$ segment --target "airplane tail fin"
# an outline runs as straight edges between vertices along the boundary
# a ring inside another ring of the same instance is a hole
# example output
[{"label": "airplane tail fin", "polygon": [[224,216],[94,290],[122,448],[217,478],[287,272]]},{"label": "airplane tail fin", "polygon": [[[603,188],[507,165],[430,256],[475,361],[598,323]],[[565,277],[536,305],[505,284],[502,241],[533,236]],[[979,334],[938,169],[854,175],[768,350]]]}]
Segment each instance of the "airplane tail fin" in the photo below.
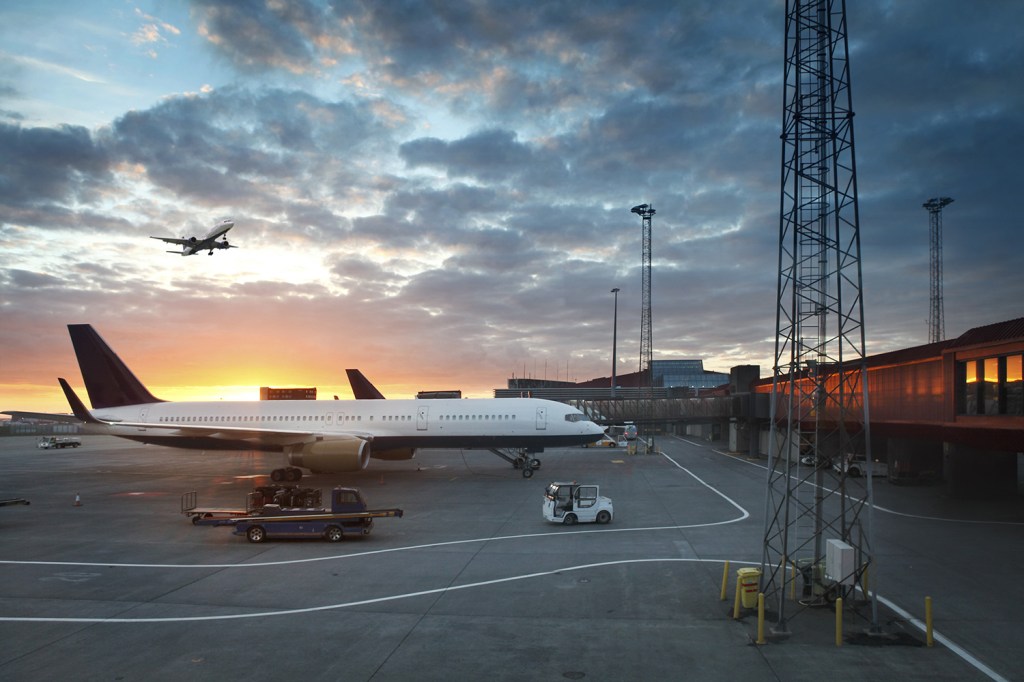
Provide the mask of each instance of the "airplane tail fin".
[{"label": "airplane tail fin", "polygon": [[354,395],[357,400],[376,399],[385,399],[385,396],[357,369],[345,369]]},{"label": "airplane tail fin", "polygon": [[82,375],[93,409],[150,403],[164,402],[152,395],[89,324],[69,324],[68,328]]},{"label": "airplane tail fin", "polygon": [[76,418],[85,423],[99,423],[85,407],[81,400],[73,390],[64,378],[57,378]]}]

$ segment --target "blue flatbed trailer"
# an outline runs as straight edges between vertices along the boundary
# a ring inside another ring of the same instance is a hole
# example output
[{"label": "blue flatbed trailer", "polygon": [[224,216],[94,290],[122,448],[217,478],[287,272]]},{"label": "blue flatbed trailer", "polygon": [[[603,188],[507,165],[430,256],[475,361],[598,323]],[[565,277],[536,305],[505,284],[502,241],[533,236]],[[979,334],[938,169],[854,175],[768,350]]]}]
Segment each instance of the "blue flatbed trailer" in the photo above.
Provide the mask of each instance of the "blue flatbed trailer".
[{"label": "blue flatbed trailer", "polygon": [[370,534],[375,518],[402,517],[402,509],[389,509],[369,510],[358,488],[336,487],[331,492],[331,509],[312,507],[285,507],[275,503],[268,503],[247,511],[226,509],[201,509],[195,506],[195,492],[183,495],[183,512],[192,516],[192,521],[194,525],[234,527],[234,535],[245,536],[251,542],[258,543],[270,538],[288,538],[321,537],[331,542],[337,542],[349,536],[361,536]]}]

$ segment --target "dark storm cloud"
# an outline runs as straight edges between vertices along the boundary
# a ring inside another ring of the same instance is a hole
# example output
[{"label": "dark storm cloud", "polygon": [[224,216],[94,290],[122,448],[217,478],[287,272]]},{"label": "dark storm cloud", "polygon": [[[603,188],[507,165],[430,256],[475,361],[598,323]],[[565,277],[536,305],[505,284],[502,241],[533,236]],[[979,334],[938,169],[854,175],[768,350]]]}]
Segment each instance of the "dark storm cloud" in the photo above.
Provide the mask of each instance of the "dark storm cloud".
[{"label": "dark storm cloud", "polygon": [[76,126],[62,126],[55,128],[25,128],[21,126],[0,123],[0,157],[4,162],[0,166],[0,204],[10,207],[27,207],[50,202],[61,204],[78,200],[89,201],[92,190],[107,176],[110,160],[107,151],[95,143],[88,129]]},{"label": "dark storm cloud", "polygon": [[59,278],[44,274],[15,269],[5,271],[10,285],[15,287],[36,289],[43,288],[51,288],[59,286],[62,282]]},{"label": "dark storm cloud", "polygon": [[222,0],[192,0],[192,13],[201,30],[217,49],[241,70],[262,70],[269,67],[279,68],[294,72],[303,72],[314,66],[317,60],[317,48],[331,32],[339,28],[331,13],[319,3],[302,0],[292,0],[277,3],[240,0],[226,2]]},{"label": "dark storm cloud", "polygon": [[408,249],[415,248],[424,249],[455,246],[464,243],[467,234],[487,226],[512,209],[508,192],[488,187],[471,186],[455,183],[442,188],[418,187],[413,183],[407,183],[407,187],[388,194],[382,214],[352,219],[353,236],[368,243],[379,243],[389,248]]},{"label": "dark storm cloud", "polygon": [[[354,16],[365,22],[362,29],[373,37],[364,47],[369,53],[382,55],[376,62],[395,78],[407,83],[424,76],[455,80],[476,79],[472,74],[491,71],[496,65],[506,65],[536,84],[559,78],[560,74],[574,74],[582,84],[601,74],[615,78],[628,74],[632,83],[657,93],[676,87],[680,81],[672,76],[674,66],[693,57],[700,59],[701,72],[708,80],[736,73],[733,64],[745,63],[742,58],[751,48],[750,36],[760,36],[768,8],[739,2],[688,2],[684,10],[677,2],[577,2],[509,3],[498,0],[462,3],[409,1],[403,2],[363,2],[363,12],[352,12],[352,3],[335,2],[336,13]],[[724,44],[734,56],[730,59],[726,49],[711,55],[706,47],[719,36],[725,36]],[[683,59],[666,60],[664,54],[682,55]]]},{"label": "dark storm cloud", "polygon": [[399,149],[399,153],[410,167],[427,166],[445,169],[450,177],[476,177],[483,180],[498,181],[511,179],[532,169],[534,156],[529,146],[518,143],[514,132],[505,130],[486,130],[450,143],[434,138],[424,138],[405,143]]},{"label": "dark storm cloud", "polygon": [[109,142],[127,162],[143,164],[152,181],[180,195],[215,201],[236,202],[264,197],[263,182],[283,182],[297,189],[309,182],[347,188],[361,176],[346,162],[348,156],[359,159],[373,151],[373,145],[386,144],[391,127],[374,114],[371,102],[328,102],[302,92],[276,90],[257,91],[229,88],[201,97],[177,97],[146,111],[131,112],[116,121],[111,129]]}]

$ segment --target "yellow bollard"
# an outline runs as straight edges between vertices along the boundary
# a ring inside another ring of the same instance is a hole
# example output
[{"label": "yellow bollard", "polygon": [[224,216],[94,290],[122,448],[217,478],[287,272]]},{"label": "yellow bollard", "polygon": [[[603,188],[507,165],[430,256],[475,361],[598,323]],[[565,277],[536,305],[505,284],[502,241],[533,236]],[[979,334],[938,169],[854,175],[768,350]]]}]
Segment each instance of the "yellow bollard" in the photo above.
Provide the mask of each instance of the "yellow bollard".
[{"label": "yellow bollard", "polygon": [[723,575],[721,587],[721,592],[720,599],[723,601],[727,599],[727,590],[729,567],[729,562],[727,559],[724,563]]},{"label": "yellow bollard", "polygon": [[764,593],[758,593],[758,614],[757,639],[756,643],[760,645],[766,643],[764,628],[765,610],[764,597]]},{"label": "yellow bollard", "polygon": [[870,565],[865,565],[862,577],[862,585],[863,593],[865,598],[869,598],[869,575]]},{"label": "yellow bollard", "polygon": [[740,613],[740,581],[736,580],[735,595],[733,614],[733,619],[735,620],[739,619]]},{"label": "yellow bollard", "polygon": [[837,647],[842,647],[843,625],[843,619],[842,621],[843,613],[843,600],[841,597],[836,599],[835,606],[836,611],[835,616],[835,643]]},{"label": "yellow bollard", "polygon": [[928,647],[934,647],[932,612],[932,598],[926,595],[925,602],[926,639]]}]

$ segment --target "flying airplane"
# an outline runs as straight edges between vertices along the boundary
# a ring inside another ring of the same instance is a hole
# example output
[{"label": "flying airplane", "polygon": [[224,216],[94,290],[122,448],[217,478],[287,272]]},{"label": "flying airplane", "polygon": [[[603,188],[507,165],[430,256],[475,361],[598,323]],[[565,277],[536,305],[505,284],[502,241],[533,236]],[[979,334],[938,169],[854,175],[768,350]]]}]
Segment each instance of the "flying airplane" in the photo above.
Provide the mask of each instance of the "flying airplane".
[{"label": "flying airplane", "polygon": [[[194,236],[186,238],[150,237],[169,243],[176,244],[182,247],[182,251],[168,251],[168,253],[179,254],[183,256],[189,256],[208,249],[211,256],[216,249],[238,248],[229,244],[227,240],[226,234],[235,224],[232,218],[223,218],[204,237],[200,238]],[[220,236],[224,236],[223,241],[216,241]]]},{"label": "flying airplane", "polygon": [[533,398],[400,400],[264,401],[169,402],[155,398],[89,324],[69,324],[68,328],[92,407],[90,411],[63,377],[58,380],[76,417],[83,421],[85,432],[117,436],[143,443],[204,450],[257,450],[284,453],[289,466],[271,471],[272,480],[299,481],[305,468],[315,472],[344,473],[366,469],[370,459],[401,460],[414,458],[417,448],[486,449],[512,463],[528,479],[541,462],[533,456],[547,447],[580,445],[601,439],[605,431],[576,408],[558,402]]}]

